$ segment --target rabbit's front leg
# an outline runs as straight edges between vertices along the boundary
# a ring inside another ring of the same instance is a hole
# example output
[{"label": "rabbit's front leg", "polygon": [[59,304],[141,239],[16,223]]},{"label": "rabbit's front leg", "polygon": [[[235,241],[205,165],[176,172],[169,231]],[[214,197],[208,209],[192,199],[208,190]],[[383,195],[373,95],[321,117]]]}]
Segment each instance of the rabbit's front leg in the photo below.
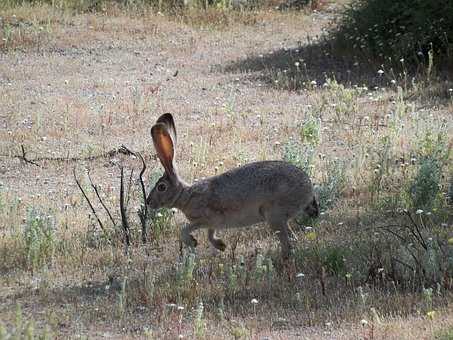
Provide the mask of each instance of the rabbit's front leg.
[{"label": "rabbit's front leg", "polygon": [[182,242],[188,246],[193,248],[197,246],[198,242],[197,241],[191,234],[194,230],[201,228],[201,226],[189,223],[185,223],[181,230],[181,238]]},{"label": "rabbit's front leg", "polygon": [[221,239],[217,238],[215,234],[215,230],[210,228],[209,230],[208,228],[208,238],[212,245],[217,249],[221,251],[225,251],[226,247],[226,245]]}]

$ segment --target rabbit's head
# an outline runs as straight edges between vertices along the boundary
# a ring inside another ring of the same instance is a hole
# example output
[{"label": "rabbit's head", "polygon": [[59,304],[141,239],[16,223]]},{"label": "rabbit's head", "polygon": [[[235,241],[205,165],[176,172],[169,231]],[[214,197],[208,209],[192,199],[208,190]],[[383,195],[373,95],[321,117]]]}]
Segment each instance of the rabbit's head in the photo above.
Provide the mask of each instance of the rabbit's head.
[{"label": "rabbit's head", "polygon": [[151,134],[158,157],[165,170],[164,174],[157,182],[147,198],[146,203],[151,209],[154,209],[162,207],[174,207],[177,200],[181,195],[184,189],[184,185],[179,178],[177,174],[174,162],[176,142],[176,131],[174,121],[172,116],[169,112],[161,116],[151,130]]}]

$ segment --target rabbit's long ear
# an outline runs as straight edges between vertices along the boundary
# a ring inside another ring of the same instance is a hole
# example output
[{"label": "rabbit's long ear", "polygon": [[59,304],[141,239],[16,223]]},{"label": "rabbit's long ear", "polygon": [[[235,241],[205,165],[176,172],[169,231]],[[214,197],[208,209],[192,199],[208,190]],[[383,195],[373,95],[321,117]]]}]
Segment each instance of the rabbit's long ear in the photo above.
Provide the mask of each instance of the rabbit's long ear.
[{"label": "rabbit's long ear", "polygon": [[159,122],[153,126],[151,130],[151,134],[157,154],[166,172],[170,177],[174,177],[176,175],[173,163],[174,155],[174,145],[173,140],[167,128],[166,124]]},{"label": "rabbit's long ear", "polygon": [[166,113],[162,115],[161,115],[156,122],[157,125],[157,123],[161,123],[165,125],[173,141],[174,146],[176,146],[177,140],[177,136],[176,129],[173,117],[171,113]]}]

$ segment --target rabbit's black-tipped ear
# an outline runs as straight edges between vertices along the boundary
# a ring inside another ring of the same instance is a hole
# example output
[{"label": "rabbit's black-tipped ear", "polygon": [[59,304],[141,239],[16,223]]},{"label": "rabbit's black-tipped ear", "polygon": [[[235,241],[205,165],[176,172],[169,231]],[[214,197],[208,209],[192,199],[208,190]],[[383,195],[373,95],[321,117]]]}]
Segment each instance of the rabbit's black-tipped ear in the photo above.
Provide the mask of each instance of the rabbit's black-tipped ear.
[{"label": "rabbit's black-tipped ear", "polygon": [[171,113],[164,113],[164,114],[160,116],[156,122],[157,125],[157,123],[161,123],[165,125],[170,135],[173,140],[173,144],[176,145],[177,140],[177,136],[176,129],[173,117]]},{"label": "rabbit's black-tipped ear", "polygon": [[175,174],[175,170],[173,165],[174,153],[175,155],[173,140],[167,128],[166,124],[159,122],[153,126],[151,130],[151,134],[156,151],[159,158],[167,174],[172,178]]}]

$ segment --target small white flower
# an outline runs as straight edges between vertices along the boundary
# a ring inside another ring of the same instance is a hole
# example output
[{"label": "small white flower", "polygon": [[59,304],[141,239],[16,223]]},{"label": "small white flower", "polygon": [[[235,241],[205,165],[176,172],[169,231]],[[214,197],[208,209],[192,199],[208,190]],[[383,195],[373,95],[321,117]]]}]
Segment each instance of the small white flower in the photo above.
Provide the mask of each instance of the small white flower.
[{"label": "small white flower", "polygon": [[306,226],[308,227],[305,227],[305,231],[308,232],[312,231],[314,229],[310,226]]},{"label": "small white flower", "polygon": [[418,209],[416,212],[417,215],[423,214],[423,210],[422,209]]},{"label": "small white flower", "polygon": [[376,72],[380,75],[384,74],[384,71],[381,69],[380,69]]},{"label": "small white flower", "polygon": [[301,66],[299,65],[301,64],[297,61],[293,64],[297,67]]},{"label": "small white flower", "polygon": [[363,318],[360,322],[362,326],[364,326],[368,325],[368,321],[364,319]]},{"label": "small white flower", "polygon": [[314,79],[313,82],[312,80],[310,84],[314,86],[318,85],[317,84],[317,83]]},{"label": "small white flower", "polygon": [[185,309],[185,307],[183,306],[178,306],[177,309],[181,311]]},{"label": "small white flower", "polygon": [[258,304],[258,300],[254,298],[251,300],[252,305],[253,304]]},{"label": "small white flower", "polygon": [[305,274],[303,273],[298,273],[296,276],[296,278],[301,278],[305,277]]},{"label": "small white flower", "polygon": [[396,80],[392,79],[391,82],[391,84],[394,84],[392,85],[396,84]]},{"label": "small white flower", "polygon": [[404,58],[401,58],[400,61],[402,63],[404,63]]},{"label": "small white flower", "polygon": [[453,88],[449,88],[448,91],[448,92],[452,93],[453,92]]}]

